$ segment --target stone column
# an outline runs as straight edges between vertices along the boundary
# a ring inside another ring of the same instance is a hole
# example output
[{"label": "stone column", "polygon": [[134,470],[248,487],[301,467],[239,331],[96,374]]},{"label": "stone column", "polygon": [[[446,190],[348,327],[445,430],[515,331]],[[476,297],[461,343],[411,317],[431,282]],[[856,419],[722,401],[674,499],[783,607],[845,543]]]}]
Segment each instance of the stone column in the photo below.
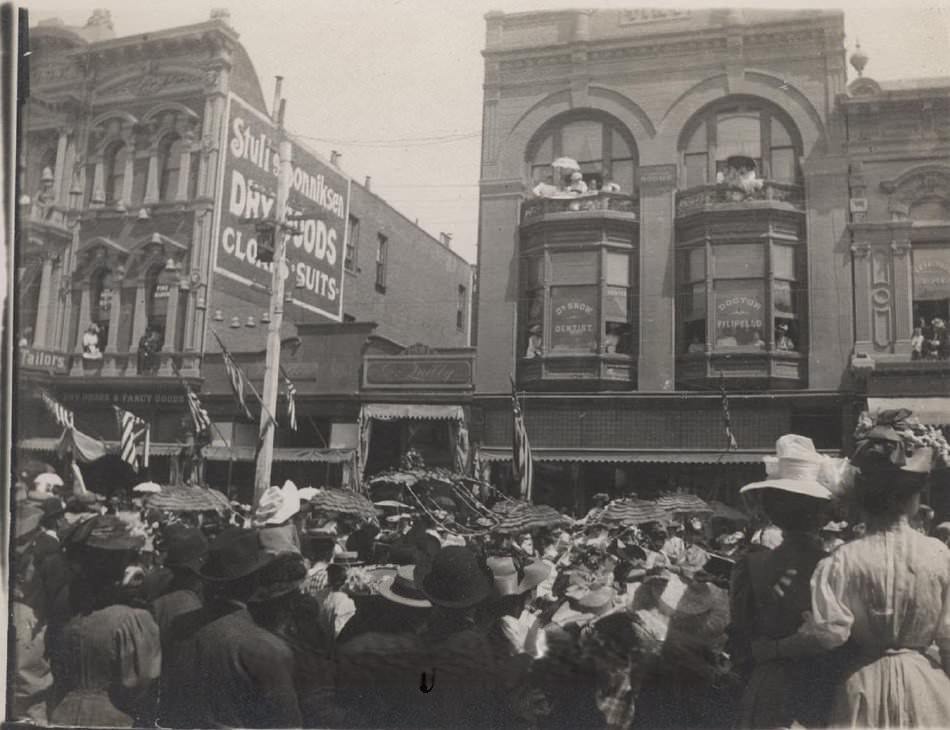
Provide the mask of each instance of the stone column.
[{"label": "stone column", "polygon": [[895,318],[894,349],[895,354],[906,355],[909,359],[911,350],[910,341],[914,327],[913,316],[913,273],[911,251],[911,243],[908,237],[899,236],[904,231],[895,231],[895,237],[891,244],[892,257],[894,276],[894,314]]},{"label": "stone column", "polygon": [[34,325],[34,346],[38,348],[45,348],[47,344],[47,328],[49,323],[51,287],[51,279],[53,263],[52,256],[47,253],[43,257],[41,273],[39,297],[36,318]]},{"label": "stone column", "polygon": [[852,245],[855,309],[855,351],[860,353],[873,354],[871,323],[871,297],[870,244],[865,241],[855,241]]},{"label": "stone column", "polygon": [[158,145],[153,145],[150,151],[147,178],[146,189],[143,201],[146,205],[158,202],[160,193],[159,189],[158,150]]},{"label": "stone column", "polygon": [[105,202],[104,177],[105,173],[104,168],[104,161],[100,155],[95,163],[92,198],[90,202],[93,207],[97,206],[101,207]]},{"label": "stone column", "polygon": [[131,206],[134,181],[135,141],[134,135],[130,134],[125,140],[126,145],[123,150],[125,155],[124,164],[123,189],[121,193],[121,201],[126,207]]},{"label": "stone column", "polygon": [[133,320],[133,326],[131,343],[132,348],[137,347],[138,342],[144,334],[147,326],[147,319],[145,282],[143,280],[138,283],[136,291]]},{"label": "stone column", "polygon": [[59,133],[57,151],[54,174],[54,185],[53,189],[55,196],[55,204],[59,206],[65,206],[68,202],[68,189],[64,183],[65,176],[64,173],[66,161],[68,137],[66,128],[60,128]]},{"label": "stone column", "polygon": [[193,136],[189,134],[182,138],[182,143],[180,146],[180,158],[178,188],[174,196],[174,200],[180,201],[184,201],[188,199],[188,190],[190,177],[191,157],[193,140]]},{"label": "stone column", "polygon": [[639,289],[640,313],[640,336],[638,368],[638,389],[642,391],[662,391],[674,389],[674,302],[671,258],[674,253],[674,222],[676,174],[676,165],[656,165],[640,167],[640,229],[639,233],[640,269]]},{"label": "stone column", "polygon": [[166,313],[166,320],[164,342],[162,349],[163,355],[159,371],[159,375],[173,375],[171,353],[176,352],[178,315],[178,306],[181,284],[180,280],[177,274],[169,286],[169,295]]},{"label": "stone column", "polygon": [[115,272],[114,283],[111,293],[110,312],[110,325],[108,335],[108,339],[105,350],[106,353],[117,353],[117,347],[120,315],[121,313],[121,291],[122,293],[121,280],[122,276],[119,272]]}]

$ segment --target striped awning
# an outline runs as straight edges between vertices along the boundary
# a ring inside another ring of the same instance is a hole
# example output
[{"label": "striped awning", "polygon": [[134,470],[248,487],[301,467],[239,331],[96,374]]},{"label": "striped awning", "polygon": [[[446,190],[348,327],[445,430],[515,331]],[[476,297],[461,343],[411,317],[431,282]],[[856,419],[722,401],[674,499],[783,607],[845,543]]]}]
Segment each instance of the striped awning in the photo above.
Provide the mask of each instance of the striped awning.
[{"label": "striped awning", "polygon": [[[769,451],[732,451],[728,452],[714,451],[650,450],[594,449],[554,449],[532,448],[533,460],[545,462],[661,463],[728,464],[760,464]],[[482,461],[493,462],[511,461],[511,448],[502,448],[482,447],[479,451],[479,457]]]},{"label": "striped awning", "polygon": [[[351,460],[354,454],[354,449],[289,448],[274,448],[273,460],[279,462],[345,463]],[[256,457],[255,447],[247,446],[237,446],[233,447],[212,445],[204,448],[204,457],[211,461],[254,461]]]},{"label": "striped awning", "polygon": [[885,410],[908,409],[922,424],[934,426],[945,426],[950,425],[950,397],[868,397],[868,412],[874,414]]},{"label": "striped awning", "polygon": [[465,421],[464,411],[461,405],[392,404],[364,404],[361,414],[364,419],[389,420],[409,419],[416,420],[444,420]]},{"label": "striped awning", "polygon": [[[31,451],[45,453],[56,453],[61,437],[29,437],[20,439],[16,442],[16,448],[26,451]],[[174,443],[152,442],[150,446],[150,456],[171,456],[179,453],[183,447],[181,443]],[[104,441],[105,446],[110,450],[118,449],[119,441]]]}]

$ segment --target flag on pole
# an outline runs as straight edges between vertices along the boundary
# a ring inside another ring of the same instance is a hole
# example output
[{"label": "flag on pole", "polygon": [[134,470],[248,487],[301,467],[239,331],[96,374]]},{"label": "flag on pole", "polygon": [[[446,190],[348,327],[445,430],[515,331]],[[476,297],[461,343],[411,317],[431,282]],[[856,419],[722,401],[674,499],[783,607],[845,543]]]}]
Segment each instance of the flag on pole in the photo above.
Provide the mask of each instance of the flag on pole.
[{"label": "flag on pole", "polygon": [[[148,434],[149,424],[143,419],[128,411],[113,405],[117,418],[120,431],[119,454],[124,461],[134,468],[138,468],[138,457],[136,449],[138,441]],[[147,464],[148,459],[145,455],[142,463]],[[147,454],[148,442],[146,438],[146,453]]]},{"label": "flag on pole", "polygon": [[186,382],[182,379],[182,383],[186,393],[186,398],[189,410],[195,430],[196,436],[206,433],[211,428],[211,421],[207,411],[202,405],[198,397]]},{"label": "flag on pole", "polygon": [[726,392],[724,375],[720,370],[720,388],[724,429],[726,440],[726,451],[738,449],[737,441],[732,430],[727,391]]},{"label": "flag on pole", "polygon": [[248,381],[244,373],[234,360],[231,354],[224,345],[217,333],[211,330],[221,349],[225,368],[234,394],[243,412],[249,421],[254,419],[247,405],[245,398],[245,390]]},{"label": "flag on pole", "polygon": [[284,369],[281,365],[280,373],[284,381],[285,389],[285,393],[287,400],[287,413],[291,429],[297,432],[296,406],[295,402],[296,388]]},{"label": "flag on pole", "polygon": [[531,450],[514,380],[512,379],[513,435],[513,450],[512,461],[514,478],[519,484],[521,498],[527,501],[532,499],[533,466]]},{"label": "flag on pole", "polygon": [[74,413],[61,404],[44,391],[41,395],[44,404],[53,416],[59,426],[65,429],[70,429],[74,428]]}]

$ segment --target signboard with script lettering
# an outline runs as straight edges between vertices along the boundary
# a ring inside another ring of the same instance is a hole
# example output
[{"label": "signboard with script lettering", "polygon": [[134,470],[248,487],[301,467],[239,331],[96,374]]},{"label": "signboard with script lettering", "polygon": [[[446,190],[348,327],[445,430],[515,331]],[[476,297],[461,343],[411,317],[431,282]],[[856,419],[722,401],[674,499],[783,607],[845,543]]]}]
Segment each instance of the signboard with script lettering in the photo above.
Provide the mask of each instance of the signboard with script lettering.
[{"label": "signboard with script lettering", "polygon": [[363,387],[367,389],[382,388],[439,390],[467,390],[473,388],[473,356],[466,354],[460,355],[435,355],[413,356],[396,355],[388,356],[364,356]]},{"label": "signboard with script lettering", "polygon": [[[260,262],[255,221],[274,218],[279,165],[277,133],[271,120],[233,94],[229,98],[229,111],[218,205],[218,220],[215,231],[215,272],[246,285],[255,284],[270,288],[274,263]],[[308,220],[289,221],[299,233],[288,240],[287,249],[288,268],[283,272],[294,305],[337,322],[342,321],[343,264],[350,192],[350,179],[295,141],[292,145],[292,177],[288,202],[288,216],[307,214]]]},{"label": "signboard with script lettering", "polygon": [[599,287],[560,286],[551,288],[551,352],[597,352],[597,346],[599,315]]}]

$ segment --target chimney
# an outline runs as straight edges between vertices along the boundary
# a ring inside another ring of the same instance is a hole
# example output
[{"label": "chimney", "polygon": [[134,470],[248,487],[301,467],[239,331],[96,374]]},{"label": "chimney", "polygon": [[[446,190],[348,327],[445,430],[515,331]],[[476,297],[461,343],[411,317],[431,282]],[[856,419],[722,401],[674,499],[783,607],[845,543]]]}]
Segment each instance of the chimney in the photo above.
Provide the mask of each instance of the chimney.
[{"label": "chimney", "polygon": [[366,176],[365,178],[364,187],[365,187],[367,191],[371,191],[371,180],[372,180],[371,176]]},{"label": "chimney", "polygon": [[115,34],[110,11],[106,9],[94,9],[82,32],[82,36],[88,41],[93,43],[114,38]]},{"label": "chimney", "polygon": [[450,233],[444,232],[440,232],[439,237],[440,243],[447,248],[451,249],[451,242],[453,235]]},{"label": "chimney", "polygon": [[336,150],[331,150],[331,159],[330,161],[333,166],[339,166],[339,161],[343,154]]},{"label": "chimney", "polygon": [[223,22],[227,25],[231,26],[231,18],[230,11],[226,8],[212,8],[210,12],[210,20]]}]

